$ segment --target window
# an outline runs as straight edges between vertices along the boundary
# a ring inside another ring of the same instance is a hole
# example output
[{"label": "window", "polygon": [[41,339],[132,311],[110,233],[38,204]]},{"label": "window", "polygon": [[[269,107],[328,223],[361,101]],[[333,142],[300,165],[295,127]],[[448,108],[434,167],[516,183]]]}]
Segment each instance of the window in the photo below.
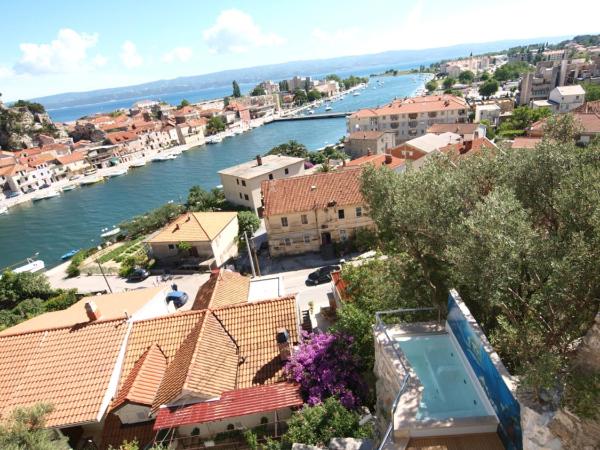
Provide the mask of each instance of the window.
[{"label": "window", "polygon": [[236,179],[237,184],[239,185],[240,184],[239,179]]},{"label": "window", "polygon": [[343,209],[339,209],[341,210],[338,210],[338,218],[340,219],[344,219],[345,217],[345,211]]},{"label": "window", "polygon": [[169,244],[168,247],[169,250],[173,250],[175,249],[175,245],[173,244]]},{"label": "window", "polygon": [[285,168],[284,172],[286,175],[289,174],[289,169],[287,168]]},{"label": "window", "polygon": [[288,218],[286,217],[282,217],[281,219],[281,223],[283,227],[287,227],[288,225]]},{"label": "window", "polygon": [[274,176],[273,178],[273,174],[269,174],[269,180],[273,180]]},{"label": "window", "polygon": [[308,224],[308,220],[307,215],[301,215],[301,223],[304,224]]},{"label": "window", "polygon": [[285,240],[281,239],[283,240],[280,240],[280,245],[281,247],[285,246]]},{"label": "window", "polygon": [[242,193],[240,191],[239,196],[241,200],[243,197]]},{"label": "window", "polygon": [[244,198],[247,202],[249,200],[249,196],[246,194],[244,194]]},{"label": "window", "polygon": [[362,217],[362,207],[357,207],[356,210],[356,217]]},{"label": "window", "polygon": [[306,234],[304,236],[304,242],[305,244],[309,244],[310,242],[310,235]]},{"label": "window", "polygon": [[285,244],[286,246],[290,246],[291,244],[291,240],[290,238],[286,238],[285,240]]},{"label": "window", "polygon": [[345,229],[342,229],[338,232],[340,233],[340,237],[341,241],[346,241],[347,239],[347,233]]},{"label": "window", "polygon": [[245,180],[242,180],[242,186],[246,186],[246,184]]}]

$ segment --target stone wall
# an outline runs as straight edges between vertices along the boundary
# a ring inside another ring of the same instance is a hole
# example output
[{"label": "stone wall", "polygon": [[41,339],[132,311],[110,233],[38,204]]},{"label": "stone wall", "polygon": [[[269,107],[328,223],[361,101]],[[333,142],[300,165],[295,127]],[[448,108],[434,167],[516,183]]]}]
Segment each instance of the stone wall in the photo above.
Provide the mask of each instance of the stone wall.
[{"label": "stone wall", "polygon": [[588,330],[578,351],[578,357],[577,355],[578,363],[584,368],[593,372],[600,372],[600,313],[596,315],[596,316],[594,325]]}]

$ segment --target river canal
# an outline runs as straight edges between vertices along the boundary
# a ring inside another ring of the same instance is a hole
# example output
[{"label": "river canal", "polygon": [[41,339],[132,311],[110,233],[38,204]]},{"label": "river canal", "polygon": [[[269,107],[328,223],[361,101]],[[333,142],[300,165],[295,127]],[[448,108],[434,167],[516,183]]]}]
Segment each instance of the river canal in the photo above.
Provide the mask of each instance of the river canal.
[{"label": "river canal", "polygon": [[[80,187],[54,198],[15,206],[7,214],[0,216],[0,268],[16,263],[38,252],[40,258],[50,267],[60,262],[60,256],[71,249],[89,247],[99,242],[101,230],[170,201],[185,201],[189,188],[196,184],[208,189],[220,184],[217,172],[222,169],[248,160],[290,139],[294,139],[304,144],[310,149],[317,149],[337,141],[345,134],[346,124],[343,118],[272,123],[255,129],[249,132],[226,139],[222,143],[194,148],[181,154],[177,159],[163,162],[148,163],[145,167],[130,169],[129,174],[90,186]],[[333,111],[348,111],[385,104],[395,97],[409,96],[423,84],[418,75],[401,76],[381,78],[383,85],[372,79],[369,86],[358,96],[347,95],[345,99],[332,104]]]}]

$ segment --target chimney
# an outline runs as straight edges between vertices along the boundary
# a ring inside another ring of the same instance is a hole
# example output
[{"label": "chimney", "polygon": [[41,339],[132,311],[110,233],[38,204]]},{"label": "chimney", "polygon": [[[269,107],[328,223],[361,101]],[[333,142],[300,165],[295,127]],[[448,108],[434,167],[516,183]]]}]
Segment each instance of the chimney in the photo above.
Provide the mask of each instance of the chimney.
[{"label": "chimney", "polygon": [[345,167],[346,167],[346,159],[343,159],[342,162],[342,166]]},{"label": "chimney", "polygon": [[257,165],[260,166],[262,165],[262,157],[259,155],[256,156]]},{"label": "chimney", "polygon": [[385,156],[385,164],[388,165],[392,163],[392,155],[388,153],[386,153]]},{"label": "chimney", "polygon": [[472,141],[466,141],[464,142],[463,151],[460,152],[462,153],[466,153],[472,149]]},{"label": "chimney", "polygon": [[288,361],[291,356],[291,349],[290,338],[288,330],[284,328],[278,328],[276,334],[276,339],[279,352],[280,360],[284,362]]},{"label": "chimney", "polygon": [[96,304],[94,301],[89,301],[85,303],[85,308],[87,316],[90,321],[95,321],[101,318],[101,313]]}]

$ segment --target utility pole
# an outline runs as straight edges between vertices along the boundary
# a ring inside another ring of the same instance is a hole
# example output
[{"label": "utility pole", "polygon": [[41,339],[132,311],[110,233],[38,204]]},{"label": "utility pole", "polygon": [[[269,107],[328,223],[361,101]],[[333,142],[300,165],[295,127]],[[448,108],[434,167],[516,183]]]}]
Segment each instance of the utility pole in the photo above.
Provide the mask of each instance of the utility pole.
[{"label": "utility pole", "polygon": [[251,246],[252,254],[254,259],[255,267],[256,272],[259,277],[261,276],[261,271],[260,269],[258,257],[254,243],[253,241],[251,244]]},{"label": "utility pole", "polygon": [[98,259],[96,259],[96,263],[98,264],[100,271],[107,285],[110,292],[110,293],[114,293],[113,292],[110,285],[108,281],[101,265],[101,264]]},{"label": "utility pole", "polygon": [[253,277],[256,277],[256,274],[254,264],[253,257],[248,238],[247,233],[248,232],[244,231],[244,237],[246,242],[247,250],[249,258],[251,269]]}]

